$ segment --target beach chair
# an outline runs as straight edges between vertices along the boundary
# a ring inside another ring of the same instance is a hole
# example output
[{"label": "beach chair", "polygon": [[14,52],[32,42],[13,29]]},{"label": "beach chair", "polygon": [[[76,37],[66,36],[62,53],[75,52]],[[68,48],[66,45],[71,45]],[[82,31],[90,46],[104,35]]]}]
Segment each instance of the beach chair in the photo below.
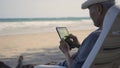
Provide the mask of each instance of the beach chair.
[{"label": "beach chair", "polygon": [[111,7],[108,11],[105,17],[103,25],[103,29],[96,43],[95,44],[95,45],[90,53],[87,58],[85,62],[82,67],[83,68],[120,68],[120,5],[115,5]]}]

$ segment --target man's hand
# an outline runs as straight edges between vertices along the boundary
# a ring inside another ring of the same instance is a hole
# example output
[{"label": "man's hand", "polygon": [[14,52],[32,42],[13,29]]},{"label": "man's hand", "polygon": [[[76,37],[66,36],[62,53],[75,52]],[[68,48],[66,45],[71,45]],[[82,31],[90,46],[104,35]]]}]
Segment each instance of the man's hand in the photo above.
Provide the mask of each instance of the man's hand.
[{"label": "man's hand", "polygon": [[70,51],[69,46],[70,45],[66,44],[68,43],[63,40],[60,41],[60,46],[59,47],[60,49],[65,55]]},{"label": "man's hand", "polygon": [[70,54],[70,49],[68,44],[66,44],[68,43],[63,40],[60,41],[60,46],[59,47],[61,51],[65,54],[67,62],[68,68],[70,68],[70,66],[72,62],[72,60]]},{"label": "man's hand", "polygon": [[79,48],[80,44],[76,36],[75,36],[71,34],[68,36],[67,35],[65,40],[69,45],[71,47],[75,47]]}]

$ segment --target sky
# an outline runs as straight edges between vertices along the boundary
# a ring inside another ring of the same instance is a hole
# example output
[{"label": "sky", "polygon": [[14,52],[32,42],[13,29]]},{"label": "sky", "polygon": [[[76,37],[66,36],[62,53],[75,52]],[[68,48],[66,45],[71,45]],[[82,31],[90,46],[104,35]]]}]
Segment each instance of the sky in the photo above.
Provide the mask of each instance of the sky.
[{"label": "sky", "polygon": [[[0,18],[35,18],[50,17],[89,17],[88,11],[87,9],[85,10],[81,9],[81,4],[85,1],[87,0],[0,0]],[[118,1],[119,3],[120,1],[120,0]]]}]

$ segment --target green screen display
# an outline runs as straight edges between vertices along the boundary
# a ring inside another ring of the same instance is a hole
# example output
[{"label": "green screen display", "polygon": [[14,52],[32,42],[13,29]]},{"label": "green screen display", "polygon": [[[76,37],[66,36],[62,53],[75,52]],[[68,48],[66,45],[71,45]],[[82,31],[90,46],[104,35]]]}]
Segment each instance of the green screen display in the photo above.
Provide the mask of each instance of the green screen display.
[{"label": "green screen display", "polygon": [[59,35],[61,39],[65,39],[67,37],[64,37],[69,35],[69,33],[66,27],[58,27],[57,30]]}]

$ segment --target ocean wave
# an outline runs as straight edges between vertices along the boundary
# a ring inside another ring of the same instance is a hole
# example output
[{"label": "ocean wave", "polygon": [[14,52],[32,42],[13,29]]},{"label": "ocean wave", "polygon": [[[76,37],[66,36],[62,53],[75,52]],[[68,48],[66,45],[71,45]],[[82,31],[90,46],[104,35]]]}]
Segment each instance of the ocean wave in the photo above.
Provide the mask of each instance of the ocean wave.
[{"label": "ocean wave", "polygon": [[55,27],[67,27],[72,30],[73,29],[80,29],[78,30],[82,29],[80,30],[94,29],[94,26],[93,28],[92,23],[89,23],[92,21],[88,20],[90,21],[85,21],[81,20],[83,21],[38,21],[24,22],[0,22],[0,35],[4,35],[15,34],[20,34],[29,33],[42,32],[55,31]]}]

